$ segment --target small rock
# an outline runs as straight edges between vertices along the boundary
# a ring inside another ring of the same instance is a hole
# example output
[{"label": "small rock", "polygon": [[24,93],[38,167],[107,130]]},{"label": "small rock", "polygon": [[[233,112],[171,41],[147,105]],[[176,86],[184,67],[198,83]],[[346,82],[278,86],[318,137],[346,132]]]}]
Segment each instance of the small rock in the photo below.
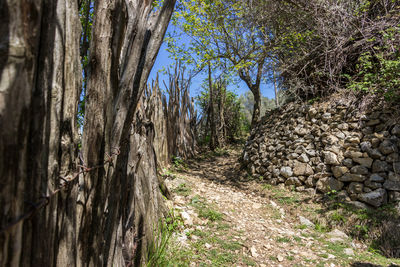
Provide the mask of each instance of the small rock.
[{"label": "small rock", "polygon": [[400,155],[397,153],[393,153],[389,154],[386,158],[386,161],[390,163],[393,163],[398,162],[400,165]]},{"label": "small rock", "polygon": [[189,214],[185,211],[182,211],[181,214],[181,216],[185,225],[193,225],[193,220]]},{"label": "small rock", "polygon": [[[372,192],[374,190],[372,188],[365,186],[363,190],[363,192],[368,193]],[[377,187],[375,188],[379,188],[381,187]]]},{"label": "small rock", "polygon": [[345,157],[354,158],[359,158],[363,157],[363,153],[358,151],[355,151],[347,150],[344,154]]},{"label": "small rock", "polygon": [[252,258],[253,257],[257,257],[260,255],[256,252],[258,251],[256,249],[253,245],[250,250]]},{"label": "small rock", "polygon": [[372,119],[374,120],[369,120],[366,125],[369,126],[374,126],[379,124],[380,122],[380,120],[378,119]]},{"label": "small rock", "polygon": [[368,174],[368,170],[367,167],[359,165],[355,165],[357,166],[352,167],[350,171],[351,173],[356,174],[364,175]]},{"label": "small rock", "polygon": [[355,209],[360,210],[366,210],[370,208],[365,204],[361,202],[357,201],[348,201],[347,204],[348,204]]},{"label": "small rock", "polygon": [[346,248],[343,250],[344,254],[345,254],[349,256],[354,256],[355,255],[353,249],[349,248]]},{"label": "small rock", "polygon": [[345,141],[349,143],[355,144],[359,144],[360,142],[360,138],[354,136],[350,136],[346,138]]},{"label": "small rock", "polygon": [[291,168],[287,166],[288,167],[282,167],[280,170],[280,174],[286,178],[288,178],[292,176],[293,174],[293,172]]},{"label": "small rock", "polygon": [[313,196],[317,193],[316,192],[314,188],[307,188],[302,191],[302,192],[308,195]]},{"label": "small rock", "polygon": [[278,255],[277,258],[279,262],[282,262],[284,259],[285,258],[281,255]]},{"label": "small rock", "polygon": [[331,113],[324,113],[322,116],[322,120],[325,121],[326,121],[332,118],[332,117]]},{"label": "small rock", "polygon": [[392,154],[390,153],[397,152],[397,146],[390,140],[384,140],[379,146],[379,150],[385,155]]},{"label": "small rock", "polygon": [[297,187],[299,187],[303,184],[302,183],[297,177],[292,177],[288,178],[285,182],[285,185],[289,186],[293,185]]},{"label": "small rock", "polygon": [[372,189],[377,189],[382,187],[382,184],[377,182],[372,182],[370,179],[364,182],[365,186],[366,186]]},{"label": "small rock", "polygon": [[350,199],[346,191],[343,190],[339,192],[338,191],[337,198],[339,202],[346,202],[350,201]]},{"label": "small rock", "polygon": [[317,153],[315,150],[309,149],[307,150],[306,151],[307,155],[312,156],[310,157],[315,157]]},{"label": "small rock", "polygon": [[187,244],[188,238],[186,234],[185,233],[181,233],[177,235],[176,238],[178,242],[186,246]]},{"label": "small rock", "polygon": [[337,158],[337,155],[332,152],[328,151],[324,151],[323,153],[325,161],[326,164],[335,165],[339,165],[339,162]]},{"label": "small rock", "polygon": [[305,153],[302,153],[298,158],[298,160],[304,163],[306,163],[310,161],[308,157]]},{"label": "small rock", "polygon": [[294,166],[293,173],[296,176],[309,176],[313,174],[314,174],[314,172],[312,168],[309,164],[305,163],[296,162]]},{"label": "small rock", "polygon": [[396,191],[400,191],[400,181],[398,181],[386,180],[383,185],[384,188],[388,190]]},{"label": "small rock", "polygon": [[327,193],[333,190],[339,191],[340,190],[343,188],[344,184],[336,179],[332,177],[326,177],[319,179],[317,183],[316,182],[316,187],[320,192]]},{"label": "small rock", "polygon": [[393,169],[395,173],[400,174],[400,162],[394,162],[393,165]]},{"label": "small rock", "polygon": [[384,161],[379,160],[375,160],[373,164],[372,165],[372,171],[373,173],[386,172],[390,170],[390,167],[388,163]]},{"label": "small rock", "polygon": [[270,203],[273,208],[278,209],[279,207],[274,201],[270,200]]},{"label": "small rock", "polygon": [[368,155],[372,158],[375,159],[379,159],[383,156],[381,152],[378,149],[374,148],[376,149],[372,149],[368,151]]},{"label": "small rock", "polygon": [[313,227],[315,226],[311,221],[306,218],[302,216],[299,216],[300,222],[302,225],[306,225],[308,227]]},{"label": "small rock", "polygon": [[337,178],[341,177],[344,174],[350,171],[349,170],[347,167],[341,166],[335,166],[331,168],[333,175]]},{"label": "small rock", "polygon": [[336,136],[332,135],[328,135],[328,136],[322,139],[323,143],[331,145],[336,144],[339,140]]},{"label": "small rock", "polygon": [[309,131],[305,128],[300,126],[296,127],[294,131],[295,133],[301,136],[302,136],[306,135]]},{"label": "small rock", "polygon": [[389,191],[388,195],[389,201],[389,202],[393,203],[391,202],[399,202],[400,200],[400,192],[393,191]]},{"label": "small rock", "polygon": [[211,245],[207,243],[206,242],[204,246],[208,249],[212,248],[212,245]]},{"label": "small rock", "polygon": [[400,137],[400,125],[395,125],[391,132],[392,134],[397,136]]},{"label": "small rock", "polygon": [[400,173],[389,172],[388,179],[392,181],[400,182]]},{"label": "small rock", "polygon": [[371,142],[367,141],[363,142],[360,144],[360,146],[362,151],[364,152],[368,152],[372,147],[372,146]]},{"label": "small rock", "polygon": [[259,209],[263,206],[259,203],[253,203],[253,208],[255,209]]},{"label": "small rock", "polygon": [[353,165],[353,160],[351,158],[347,158],[343,160],[342,163],[344,165],[347,167],[352,167]]},{"label": "small rock", "polygon": [[373,182],[383,182],[384,180],[384,178],[378,174],[376,173],[372,174],[370,177],[370,181]]},{"label": "small rock", "polygon": [[351,194],[358,194],[363,192],[364,186],[362,183],[355,182],[351,182],[348,187],[347,190],[348,193]]},{"label": "small rock", "polygon": [[327,234],[330,238],[329,241],[332,242],[342,242],[349,238],[348,237],[345,233],[337,229],[335,229],[333,230]]},{"label": "small rock", "polygon": [[371,205],[375,207],[378,207],[385,203],[386,203],[386,196],[387,198],[386,190],[384,189],[378,189],[368,193],[360,194],[358,197],[359,200]]},{"label": "small rock", "polygon": [[338,128],[338,129],[347,131],[349,129],[349,125],[346,123],[342,123],[337,126]]},{"label": "small rock", "polygon": [[362,182],[366,180],[367,176],[358,174],[346,173],[338,179],[343,182]]},{"label": "small rock", "polygon": [[310,118],[314,118],[316,114],[317,116],[318,112],[315,108],[310,108],[308,112],[308,113],[310,117]]},{"label": "small rock", "polygon": [[353,161],[357,163],[358,163],[364,167],[369,168],[371,168],[373,161],[373,159],[371,158],[353,158]]}]

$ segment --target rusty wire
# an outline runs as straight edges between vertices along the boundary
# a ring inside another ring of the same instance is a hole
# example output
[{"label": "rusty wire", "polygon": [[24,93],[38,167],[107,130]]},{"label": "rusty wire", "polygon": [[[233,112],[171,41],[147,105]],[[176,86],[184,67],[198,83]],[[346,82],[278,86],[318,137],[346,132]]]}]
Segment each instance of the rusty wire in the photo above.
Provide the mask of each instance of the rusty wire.
[{"label": "rusty wire", "polygon": [[105,166],[108,164],[111,165],[113,164],[113,156],[117,156],[121,153],[119,148],[111,148],[115,151],[108,154],[106,153],[107,158],[104,163],[93,167],[87,167],[83,164],[84,165],[77,165],[81,170],[75,173],[71,178],[60,177],[60,179],[65,182],[61,184],[60,187],[46,195],[42,196],[39,200],[31,205],[31,209],[27,212],[19,216],[13,221],[4,227],[0,230],[0,234],[8,232],[15,226],[32,217],[36,213],[40,210],[45,207],[50,203],[50,199],[57,195],[61,191],[66,188],[79,177],[80,174],[87,173]]}]

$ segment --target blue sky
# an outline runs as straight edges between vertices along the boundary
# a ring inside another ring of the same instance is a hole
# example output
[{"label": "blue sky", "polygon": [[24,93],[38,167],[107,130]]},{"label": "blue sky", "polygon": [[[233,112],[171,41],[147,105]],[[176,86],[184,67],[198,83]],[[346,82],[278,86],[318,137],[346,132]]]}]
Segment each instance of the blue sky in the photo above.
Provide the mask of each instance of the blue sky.
[{"label": "blue sky", "polygon": [[[168,84],[168,77],[159,71],[164,68],[166,68],[170,65],[174,64],[175,61],[169,58],[169,52],[166,50],[167,48],[166,44],[163,43],[161,47],[152,70],[149,77],[148,83],[151,83],[156,77],[158,71],[159,73],[160,86],[164,89],[163,80]],[[205,74],[200,73],[195,77],[193,78],[192,83],[190,89],[190,93],[192,97],[199,95],[201,90],[201,84],[206,78]],[[271,99],[274,98],[274,91],[273,84],[262,84],[260,89],[263,96]],[[228,89],[234,92],[239,95],[244,93],[249,90],[247,86],[244,82],[240,81],[238,84],[229,86]],[[188,44],[188,37],[182,37],[180,42],[184,43],[187,42]],[[170,25],[168,31],[173,32],[174,26]]]}]

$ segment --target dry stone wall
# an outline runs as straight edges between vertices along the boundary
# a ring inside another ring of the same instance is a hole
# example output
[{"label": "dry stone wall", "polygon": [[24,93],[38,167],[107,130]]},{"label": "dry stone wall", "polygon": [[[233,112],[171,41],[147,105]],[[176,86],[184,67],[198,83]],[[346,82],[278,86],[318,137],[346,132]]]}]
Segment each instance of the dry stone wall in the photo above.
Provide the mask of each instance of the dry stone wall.
[{"label": "dry stone wall", "polygon": [[[325,102],[318,103],[311,105],[291,103],[283,108],[269,112],[253,130],[246,144],[242,157],[243,164],[248,167],[249,171],[272,184],[283,183],[288,186],[295,186],[297,191],[315,192],[315,190],[325,193],[335,190],[342,199],[359,206],[367,205],[378,207],[388,202],[400,201],[400,125],[394,118],[395,108],[383,108],[383,104],[375,103],[356,105],[349,100],[342,97],[338,97]],[[361,105],[365,111],[359,110]]]}]

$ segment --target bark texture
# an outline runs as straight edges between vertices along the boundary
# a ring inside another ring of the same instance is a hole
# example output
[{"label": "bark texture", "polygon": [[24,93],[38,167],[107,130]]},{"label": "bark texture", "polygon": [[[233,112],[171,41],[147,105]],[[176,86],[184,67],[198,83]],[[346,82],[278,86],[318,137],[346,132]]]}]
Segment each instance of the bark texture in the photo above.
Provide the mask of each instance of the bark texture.
[{"label": "bark texture", "polygon": [[248,68],[241,69],[239,72],[239,76],[246,84],[252,93],[254,97],[254,103],[252,116],[251,125],[252,128],[258,123],[260,119],[261,101],[261,96],[260,87],[265,58],[263,56],[257,64],[257,72],[254,83],[252,77],[252,76]]},{"label": "bark texture", "polygon": [[[34,203],[40,202],[44,206],[46,202],[38,201],[44,196],[49,195],[61,185],[65,179],[71,178],[76,169],[78,134],[76,115],[81,79],[79,52],[80,24],[78,14],[77,1],[67,0],[39,0],[27,1],[7,0],[0,3],[0,123],[2,129],[0,135],[0,171],[1,183],[0,190],[1,228],[4,229],[22,215],[35,209]],[[76,220],[75,207],[77,190],[76,186],[64,190],[50,199],[48,205],[34,214],[31,220],[26,220],[0,233],[0,266],[75,266],[76,249]]]},{"label": "bark texture", "polygon": [[[95,2],[94,24],[92,36],[89,77],[86,95],[87,100],[83,141],[83,161],[88,166],[94,166],[103,163],[116,148],[120,149],[120,154],[113,160],[113,164],[94,172],[87,173],[81,183],[80,201],[82,205],[79,213],[82,219],[79,235],[79,244],[78,257],[82,265],[99,266],[115,266],[124,264],[122,260],[130,262],[131,258],[123,258],[124,242],[134,243],[136,260],[140,261],[143,245],[152,238],[152,233],[143,226],[155,225],[159,217],[156,209],[143,209],[138,213],[134,209],[139,203],[131,196],[132,192],[148,192],[144,199],[151,199],[150,206],[158,198],[159,190],[154,190],[153,176],[148,174],[157,166],[146,166],[147,169],[141,172],[139,166],[150,157],[145,145],[143,153],[137,151],[139,142],[147,143],[138,137],[132,140],[132,128],[136,135],[137,122],[134,118],[136,108],[162,41],[175,4],[175,0],[166,0],[161,8],[155,12],[152,1],[126,0],[113,1],[99,0]],[[124,240],[129,230],[138,241]],[[141,182],[141,188],[131,188],[136,184],[147,179],[147,183]],[[142,196],[136,196],[137,201]],[[126,216],[133,213],[132,217]]]},{"label": "bark texture", "polygon": [[[189,94],[190,78],[186,79],[185,76],[185,69],[177,62],[173,73],[169,73],[169,84],[164,84],[167,94],[163,96],[163,106],[167,128],[167,133],[166,137],[168,146],[168,155],[169,161],[175,156],[185,159],[193,157],[196,152],[196,135],[195,128],[197,115],[194,109],[193,99],[190,98]],[[168,103],[166,100],[168,95]]]},{"label": "bark texture", "polygon": [[[154,128],[136,113],[136,108],[163,38],[175,4],[175,0],[165,0],[160,10],[153,8],[153,1],[131,0],[95,1],[94,13],[95,19],[93,27],[86,99],[86,113],[80,163],[87,167],[99,166],[78,177],[77,172],[86,168],[78,168],[78,131],[76,119],[82,76],[79,54],[79,44],[81,28],[78,13],[78,0],[6,0],[0,2],[0,122],[2,130],[0,134],[0,266],[111,266],[140,265],[143,261],[147,244],[152,238],[154,224],[160,216],[162,208],[156,173],[155,153],[153,148]],[[24,214],[28,214],[21,223],[15,224]]]}]

